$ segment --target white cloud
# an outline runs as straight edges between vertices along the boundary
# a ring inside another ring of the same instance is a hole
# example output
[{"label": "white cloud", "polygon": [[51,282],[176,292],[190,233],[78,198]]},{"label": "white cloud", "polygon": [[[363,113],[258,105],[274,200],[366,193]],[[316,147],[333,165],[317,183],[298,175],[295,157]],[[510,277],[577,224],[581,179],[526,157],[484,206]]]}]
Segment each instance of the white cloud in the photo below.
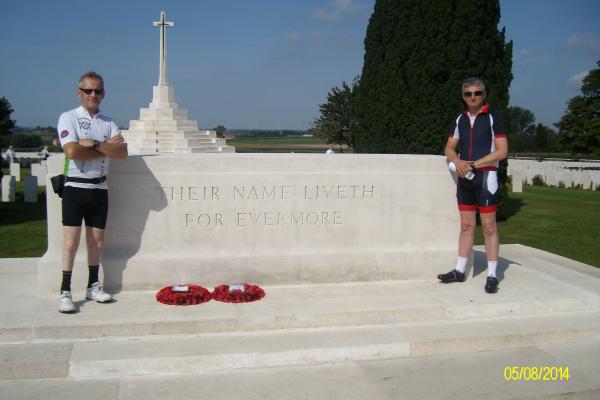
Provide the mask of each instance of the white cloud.
[{"label": "white cloud", "polygon": [[582,85],[582,81],[589,72],[590,71],[586,71],[573,75],[569,77],[567,83],[570,88],[580,90]]},{"label": "white cloud", "polygon": [[600,39],[592,34],[585,34],[583,35],[573,35],[568,38],[565,43],[566,47],[577,48],[582,48],[588,50],[590,50],[594,53],[600,54]]},{"label": "white cloud", "polygon": [[301,39],[301,35],[299,31],[293,31],[284,36],[284,42],[290,46],[295,47],[297,47],[300,43]]},{"label": "white cloud", "polygon": [[325,7],[320,7],[314,10],[311,14],[311,18],[321,21],[330,22],[338,21],[347,16],[357,15],[370,8],[368,5],[362,3],[358,3],[353,0],[331,0],[329,5]]}]

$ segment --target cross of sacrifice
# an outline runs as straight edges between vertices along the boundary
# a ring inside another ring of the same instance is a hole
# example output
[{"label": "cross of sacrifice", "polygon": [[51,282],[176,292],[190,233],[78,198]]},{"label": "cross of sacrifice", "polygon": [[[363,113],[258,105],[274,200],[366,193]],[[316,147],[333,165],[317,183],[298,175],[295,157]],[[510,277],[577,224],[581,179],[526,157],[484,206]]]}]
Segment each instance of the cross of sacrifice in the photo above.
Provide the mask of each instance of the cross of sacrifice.
[{"label": "cross of sacrifice", "polygon": [[153,26],[160,27],[160,52],[159,81],[158,85],[168,85],[167,77],[166,54],[167,41],[166,40],[166,28],[175,26],[173,22],[167,22],[165,19],[165,12],[161,11],[160,21],[153,22]]}]

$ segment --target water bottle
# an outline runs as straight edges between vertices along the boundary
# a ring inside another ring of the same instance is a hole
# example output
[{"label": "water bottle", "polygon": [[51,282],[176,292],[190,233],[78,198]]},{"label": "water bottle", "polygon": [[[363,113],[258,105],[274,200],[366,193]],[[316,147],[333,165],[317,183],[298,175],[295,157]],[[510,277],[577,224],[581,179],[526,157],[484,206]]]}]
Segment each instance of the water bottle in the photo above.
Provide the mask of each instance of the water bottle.
[{"label": "water bottle", "polygon": [[[473,171],[468,171],[470,172],[466,173],[464,177],[469,180],[471,180],[473,179],[475,175]],[[454,162],[450,162],[448,165],[448,167],[452,172],[456,172],[456,166]]]}]

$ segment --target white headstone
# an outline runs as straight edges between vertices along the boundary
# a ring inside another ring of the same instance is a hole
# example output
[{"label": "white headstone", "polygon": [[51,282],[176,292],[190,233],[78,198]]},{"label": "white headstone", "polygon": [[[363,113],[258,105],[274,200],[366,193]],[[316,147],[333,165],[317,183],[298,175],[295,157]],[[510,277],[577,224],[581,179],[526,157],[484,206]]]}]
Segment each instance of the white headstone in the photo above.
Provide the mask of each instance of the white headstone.
[{"label": "white headstone", "polygon": [[591,189],[592,187],[592,177],[589,173],[585,173],[583,174],[582,175],[581,182],[583,190],[584,189]]},{"label": "white headstone", "polygon": [[33,176],[37,177],[37,180],[38,186],[45,186],[46,184],[47,167],[46,164],[39,164],[35,163],[31,165],[31,176]]},{"label": "white headstone", "polygon": [[14,176],[7,175],[2,177],[2,202],[14,202],[16,197],[16,180]]},{"label": "white headstone", "polygon": [[25,202],[38,202],[38,176],[25,176],[24,179],[24,198]]},{"label": "white headstone", "polygon": [[520,171],[514,171],[512,175],[512,191],[517,193],[521,193],[523,190],[523,184],[524,174]]},{"label": "white headstone", "polygon": [[20,171],[20,163],[18,163],[12,162],[10,166],[10,175],[15,177],[16,181],[20,181],[21,180]]}]

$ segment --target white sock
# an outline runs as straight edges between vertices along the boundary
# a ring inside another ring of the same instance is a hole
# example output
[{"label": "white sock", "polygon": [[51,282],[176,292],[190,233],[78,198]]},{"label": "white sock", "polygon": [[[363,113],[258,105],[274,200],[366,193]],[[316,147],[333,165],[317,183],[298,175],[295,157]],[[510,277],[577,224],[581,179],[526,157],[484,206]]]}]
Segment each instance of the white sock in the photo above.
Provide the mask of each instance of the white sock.
[{"label": "white sock", "polygon": [[461,256],[457,257],[457,264],[455,269],[459,271],[464,274],[465,273],[468,260],[468,257],[459,257]]},{"label": "white sock", "polygon": [[488,276],[496,277],[497,261],[488,261]]}]

